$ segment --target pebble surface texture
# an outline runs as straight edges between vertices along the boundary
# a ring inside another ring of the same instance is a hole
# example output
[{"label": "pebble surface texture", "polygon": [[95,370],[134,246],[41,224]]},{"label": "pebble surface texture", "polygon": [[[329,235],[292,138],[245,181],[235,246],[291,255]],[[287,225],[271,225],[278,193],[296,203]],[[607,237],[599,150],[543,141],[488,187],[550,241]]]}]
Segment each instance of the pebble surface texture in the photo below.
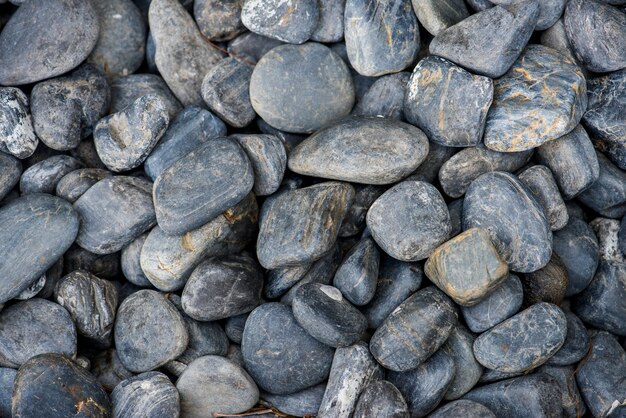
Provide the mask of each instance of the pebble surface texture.
[{"label": "pebble surface texture", "polygon": [[31,115],[29,109],[29,102],[28,98],[20,89],[8,87],[6,88],[0,88],[0,149],[4,148],[8,152],[18,158],[22,159],[31,156],[34,152],[38,144],[38,139],[35,135]]},{"label": "pebble surface texture", "polygon": [[242,23],[252,32],[288,43],[301,44],[308,40],[316,28],[319,18],[319,6],[317,1],[313,0],[244,0],[241,16]]},{"label": "pebble surface texture", "polygon": [[124,380],[117,385],[111,394],[111,401],[113,409],[113,416],[118,417],[138,418],[142,417],[155,418],[161,417],[166,418],[174,417],[179,414],[180,404],[180,397],[178,392],[167,376],[159,372],[147,372]]}]

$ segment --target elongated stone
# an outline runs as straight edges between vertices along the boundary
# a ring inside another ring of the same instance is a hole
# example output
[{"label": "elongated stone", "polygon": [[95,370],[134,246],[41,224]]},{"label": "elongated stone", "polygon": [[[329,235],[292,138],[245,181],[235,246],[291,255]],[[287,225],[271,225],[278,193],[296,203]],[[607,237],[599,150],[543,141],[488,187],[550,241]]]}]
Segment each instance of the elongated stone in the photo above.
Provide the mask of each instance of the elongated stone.
[{"label": "elongated stone", "polygon": [[134,418],[147,417],[154,418],[158,417],[169,418],[174,418],[178,416],[180,411],[180,401],[178,392],[167,376],[160,372],[147,372],[124,380],[117,385],[111,394],[111,402],[113,410],[113,416],[123,418]]},{"label": "elongated stone", "polygon": [[473,352],[473,345],[476,337],[471,333],[462,325],[457,325],[452,331],[448,339],[442,348],[452,359],[454,362],[456,372],[450,386],[445,394],[444,399],[449,400],[458,399],[473,388],[478,382],[483,372],[483,368],[477,361]]},{"label": "elongated stone", "polygon": [[120,264],[121,269],[124,276],[130,283],[140,287],[150,287],[151,283],[147,278],[141,268],[140,261],[140,256],[142,248],[148,236],[148,233],[144,233],[132,242],[121,251]]},{"label": "elongated stone", "polygon": [[284,146],[280,139],[273,135],[262,135],[236,135],[235,138],[250,160],[254,171],[254,184],[253,191],[258,196],[263,196],[270,195],[275,192],[279,188],[284,176],[287,164],[287,154]]},{"label": "elongated stone", "polygon": [[170,119],[173,119],[182,108],[180,103],[170,90],[164,80],[160,76],[153,74],[133,74],[116,78],[111,81],[111,112],[116,113],[121,111],[140,97],[150,94],[158,95],[166,105]]},{"label": "elongated stone", "polygon": [[267,393],[262,393],[261,398],[265,401],[269,402],[273,407],[286,414],[297,416],[317,415],[327,385],[323,383],[318,385],[308,388],[296,393],[287,395],[278,395]]},{"label": "elongated stone", "polygon": [[116,252],[128,245],[136,238],[151,228],[156,222],[155,214],[151,196],[152,184],[140,178],[121,176],[116,176],[101,180],[89,189],[73,204],[80,217],[82,224],[75,242],[80,246],[91,252],[98,254],[108,254]]},{"label": "elongated stone", "polygon": [[27,96],[18,88],[0,88],[0,148],[4,148],[11,154],[18,158],[27,158],[33,154],[37,146],[39,141],[34,131],[31,115],[29,109],[29,101]]},{"label": "elongated stone", "polygon": [[257,244],[257,256],[262,266],[268,269],[314,261],[320,258],[331,249],[337,237],[339,228],[344,217],[354,198],[354,189],[349,184],[336,182],[327,182],[301,189],[290,191],[280,195],[274,200],[265,203],[260,222],[260,229]]},{"label": "elongated stone", "polygon": [[474,354],[479,363],[491,369],[506,372],[521,372],[529,370],[544,363],[559,350],[565,341],[567,329],[566,317],[562,310],[555,305],[543,302],[533,305],[525,310],[501,323],[478,337],[474,344]]},{"label": "elongated stone", "polygon": [[370,350],[378,362],[388,369],[396,371],[404,371],[412,369],[418,366],[440,348],[449,336],[457,320],[458,315],[452,302],[440,291],[433,287],[428,287],[417,292],[407,299],[391,313],[374,334],[370,342]]},{"label": "elongated stone", "polygon": [[407,418],[409,415],[407,405],[400,392],[393,384],[387,381],[381,380],[370,383],[364,390],[359,397],[353,416],[354,418],[365,418],[374,416],[384,418]]},{"label": "elongated stone", "polygon": [[567,322],[567,332],[566,339],[562,347],[550,358],[546,364],[553,365],[563,366],[575,364],[583,358],[588,351],[590,346],[590,338],[587,330],[581,320],[574,314],[568,311],[565,311]]},{"label": "elongated stone", "polygon": [[620,210],[620,216],[614,216],[611,211],[626,202],[626,173],[614,165],[604,154],[598,152],[596,153],[599,166],[599,175],[596,181],[589,187],[577,196],[578,201],[593,210],[607,217],[621,217],[624,213]]},{"label": "elongated stone", "polygon": [[620,227],[620,222],[615,219],[610,219],[599,217],[592,220],[589,225],[593,230],[598,242],[599,257],[600,261],[608,261],[625,262],[626,258],[622,252],[620,246],[620,239],[619,235]]},{"label": "elongated stone", "polygon": [[346,255],[342,263],[339,267],[335,275],[333,283],[349,301],[358,306],[365,305],[373,298],[376,288],[379,269],[379,253],[375,243],[370,236],[358,242]]},{"label": "elongated stone", "polygon": [[288,1],[280,0],[245,0],[241,14],[241,18],[243,25],[253,32],[265,36],[293,44],[302,44],[310,38],[319,21],[319,6],[315,0],[306,0],[299,2],[297,6]]},{"label": "elongated stone", "polygon": [[483,405],[477,402],[461,399],[449,403],[439,408],[428,417],[433,418],[454,418],[465,415],[483,418],[495,418],[496,416],[493,412]]},{"label": "elongated stone", "polygon": [[464,2],[459,0],[446,0],[442,1],[430,0],[412,0],[413,8],[419,21],[429,33],[435,36],[444,30],[460,22],[469,17],[469,12]]},{"label": "elongated stone", "polygon": [[546,166],[539,165],[532,166],[519,173],[518,177],[520,181],[526,185],[533,195],[543,208],[550,225],[552,232],[561,229],[567,224],[569,217],[564,201],[559,192],[558,187],[550,169]]},{"label": "elongated stone", "polygon": [[19,182],[22,171],[22,164],[18,159],[11,155],[0,152],[0,202],[4,199]]},{"label": "elongated stone", "polygon": [[535,2],[521,2],[508,7],[497,6],[475,14],[441,32],[434,38],[429,47],[430,53],[447,59],[473,72],[493,78],[497,78],[505,74],[517,59],[530,38],[537,22],[539,15],[539,4]]},{"label": "elongated stone", "polygon": [[0,298],[0,302],[4,303],[20,294],[24,290],[41,277],[49,268],[53,266],[74,241],[77,235],[79,226],[79,219],[77,214],[70,204],[59,198],[41,194],[32,194],[17,199],[0,208],[0,240]]},{"label": "elongated stone", "polygon": [[73,203],[91,187],[104,178],[112,176],[112,173],[107,170],[98,168],[80,168],[72,171],[62,177],[56,185],[56,195],[63,198],[71,203]]},{"label": "elongated stone", "polygon": [[382,76],[373,83],[361,98],[353,110],[352,114],[358,116],[382,116],[391,119],[402,121],[405,119],[404,106],[404,99],[407,88],[407,84],[410,78],[410,72],[401,72]]},{"label": "elongated stone", "polygon": [[72,171],[82,168],[83,164],[78,160],[70,156],[64,155],[56,155],[48,158],[33,165],[24,171],[20,179],[20,190],[23,195],[33,193],[42,193],[53,194],[58,183],[64,176]]},{"label": "elongated stone", "polygon": [[457,303],[463,306],[472,306],[479,302],[496,288],[506,279],[508,272],[508,266],[500,256],[492,242],[488,231],[478,228],[471,228],[437,248],[426,261],[424,272],[430,280]]},{"label": "elongated stone", "polygon": [[413,181],[405,181],[393,187],[387,191],[373,203],[367,215],[367,224],[376,243],[389,255],[402,261],[417,261],[427,258],[435,249],[439,245],[447,239],[451,228],[449,212],[441,195],[435,187],[425,182]]}]

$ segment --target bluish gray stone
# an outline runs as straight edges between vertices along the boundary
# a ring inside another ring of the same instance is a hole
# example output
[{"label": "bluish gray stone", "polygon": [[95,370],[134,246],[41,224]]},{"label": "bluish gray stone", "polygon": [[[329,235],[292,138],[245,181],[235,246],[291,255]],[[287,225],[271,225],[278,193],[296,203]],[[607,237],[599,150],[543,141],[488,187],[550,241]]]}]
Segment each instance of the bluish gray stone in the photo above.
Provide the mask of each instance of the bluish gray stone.
[{"label": "bluish gray stone", "polygon": [[243,25],[253,32],[272,38],[293,44],[301,44],[307,41],[315,30],[318,24],[320,11],[317,0],[303,0],[294,5],[291,1],[277,0],[245,0],[242,8],[241,17]]},{"label": "bluish gray stone", "polygon": [[111,177],[112,173],[107,170],[98,168],[79,168],[68,173],[61,178],[56,185],[56,195],[63,198],[72,204],[91,187],[99,181],[107,177]]},{"label": "bluish gray stone", "polygon": [[131,283],[140,287],[151,287],[152,285],[145,275],[140,264],[140,257],[143,246],[148,236],[148,233],[144,233],[133,241],[121,251],[120,265],[125,278]]},{"label": "bluish gray stone", "polygon": [[[471,416],[477,418],[496,418],[496,416],[493,412],[483,405],[477,402],[461,399],[449,403],[439,408],[432,413],[428,418],[456,418],[460,416]],[[468,3],[472,3],[469,0]]]},{"label": "bluish gray stone", "polygon": [[83,167],[82,162],[70,156],[64,155],[55,155],[33,165],[24,171],[20,179],[20,190],[23,195],[35,193],[44,193],[51,194],[55,192],[58,182],[67,174]]},{"label": "bluish gray stone", "polygon": [[413,8],[419,21],[429,33],[435,36],[444,30],[471,16],[465,4],[462,0],[412,0]]},{"label": "bluish gray stone", "polygon": [[265,196],[273,194],[279,188],[284,176],[287,164],[287,155],[284,144],[276,136],[260,134],[256,135],[245,135],[239,134],[234,137],[250,159],[254,172],[254,184],[253,191],[258,196]]},{"label": "bluish gray stone", "polygon": [[199,0],[193,2],[193,14],[198,27],[204,36],[213,41],[226,41],[232,39],[245,30],[240,18],[244,0]]},{"label": "bluish gray stone", "polygon": [[370,302],[375,293],[378,279],[380,255],[375,243],[371,237],[367,237],[358,242],[346,255],[342,263],[339,267],[335,275],[333,283],[336,288],[340,290],[344,297],[357,306],[361,306]]},{"label": "bluish gray stone", "polygon": [[599,261],[599,248],[597,239],[591,227],[581,219],[571,218],[568,223],[562,230],[554,232],[553,243],[553,252],[558,255],[567,270],[569,280],[566,292],[567,297],[577,294],[584,290],[589,284],[593,278]]},{"label": "bluish gray stone", "polygon": [[578,389],[575,378],[575,370],[573,366],[565,367],[543,365],[538,372],[547,374],[553,377],[559,384],[561,391],[564,416],[569,417],[575,417],[584,416],[587,409]]},{"label": "bluish gray stone", "polygon": [[29,109],[29,102],[28,98],[20,89],[8,87],[6,88],[0,88],[0,149],[17,157],[22,159],[30,156],[34,153],[39,141],[35,134],[31,115]]},{"label": "bluish gray stone", "polygon": [[227,319],[225,325],[225,332],[229,340],[237,344],[240,344],[242,339],[244,329],[246,321],[247,321],[248,313],[233,316]]},{"label": "bluish gray stone", "polygon": [[[537,31],[542,31],[552,26],[562,15],[568,0],[544,0],[539,3],[539,10],[540,10],[537,23],[535,29]],[[493,0],[491,3],[504,6],[514,4],[525,0]]]},{"label": "bluish gray stone", "polygon": [[379,417],[382,418],[409,418],[408,407],[401,393],[391,382],[380,380],[371,383],[365,388],[359,397],[353,416],[355,418]]},{"label": "bluish gray stone", "polygon": [[11,155],[0,152],[0,202],[4,199],[19,182],[22,171],[22,164],[18,159]]},{"label": "bluish gray stone", "polygon": [[229,42],[227,48],[229,55],[242,62],[254,65],[268,52],[275,47],[284,44],[284,43],[278,40],[260,35],[253,32],[245,32]]},{"label": "bluish gray stone", "polygon": [[[599,166],[599,175],[596,181],[589,187],[577,196],[577,200],[585,206],[604,216],[620,218],[625,214],[621,207],[626,201],[626,173],[614,165],[604,154],[598,152],[596,153]],[[618,214],[610,213],[616,209],[618,210]]]},{"label": "bluish gray stone", "polygon": [[17,373],[17,370],[10,368],[0,368],[0,414],[7,417],[11,416],[11,401],[14,383],[15,378]]},{"label": "bluish gray stone", "polygon": [[372,84],[361,98],[353,110],[352,114],[358,116],[382,116],[391,119],[403,121],[405,119],[404,106],[404,99],[408,83],[410,76],[410,72],[401,72],[380,77]]},{"label": "bluish gray stone", "polygon": [[344,31],[344,18],[345,0],[318,0],[319,14],[319,21],[317,26],[311,35],[311,40],[325,43],[338,42],[343,39]]},{"label": "bluish gray stone", "polygon": [[442,146],[436,143],[429,141],[429,152],[426,159],[413,174],[408,177],[407,180],[413,180],[422,181],[430,183],[434,183],[437,182],[438,176],[440,169],[444,163],[460,150],[457,148]]},{"label": "bluish gray stone", "polygon": [[551,171],[548,167],[541,165],[536,165],[523,170],[518,176],[519,180],[526,185],[533,195],[543,208],[550,225],[552,231],[560,230],[568,223],[569,217],[564,201],[559,192],[557,184]]},{"label": "bluish gray stone", "polygon": [[116,78],[111,81],[111,113],[116,113],[121,111],[140,97],[150,94],[158,95],[166,105],[170,119],[173,120],[177,113],[182,110],[182,106],[170,90],[165,82],[160,76],[152,74],[134,74]]},{"label": "bluish gray stone", "polygon": [[273,407],[286,414],[303,417],[308,415],[312,416],[317,415],[327,384],[323,383],[289,395],[278,395],[267,393],[262,393],[261,398]]},{"label": "bluish gray stone", "polygon": [[575,315],[569,311],[565,311],[567,322],[567,334],[565,342],[559,351],[549,359],[546,364],[551,365],[562,366],[575,364],[582,359],[589,350],[590,340],[587,330],[581,320]]},{"label": "bluish gray stone", "polygon": [[113,409],[113,416],[120,418],[138,418],[142,417],[151,418],[175,418],[179,416],[180,408],[180,401],[178,392],[175,387],[167,376],[160,372],[147,372],[124,380],[117,385],[111,394],[111,401]]},{"label": "bluish gray stone", "polygon": [[454,362],[456,372],[452,381],[448,389],[445,394],[444,399],[449,400],[454,400],[459,398],[472,389],[478,382],[483,372],[483,368],[477,361],[473,352],[473,345],[476,337],[463,326],[459,324],[452,331],[448,339],[442,348],[452,359]]}]

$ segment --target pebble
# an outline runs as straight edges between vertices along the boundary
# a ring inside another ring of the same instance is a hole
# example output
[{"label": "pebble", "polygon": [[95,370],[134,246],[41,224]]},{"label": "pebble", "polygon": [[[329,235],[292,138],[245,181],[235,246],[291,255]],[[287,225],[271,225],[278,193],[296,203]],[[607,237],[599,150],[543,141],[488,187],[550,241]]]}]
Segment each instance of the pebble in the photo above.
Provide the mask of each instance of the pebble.
[{"label": "pebble", "polygon": [[35,298],[13,304],[0,310],[0,366],[18,368],[32,358],[40,354],[49,353],[58,353],[73,359],[76,355],[77,345],[76,329],[69,313],[62,307],[55,303],[44,299]]},{"label": "pebble", "polygon": [[389,119],[402,121],[405,119],[404,112],[404,99],[408,83],[410,76],[410,72],[401,72],[379,77],[368,89],[359,100],[352,112],[353,115],[360,116],[382,116]]},{"label": "pebble", "polygon": [[416,170],[428,155],[428,138],[418,128],[402,122],[374,117],[355,117],[340,121],[317,132],[298,145],[289,155],[288,165],[290,170],[303,175],[368,184],[379,185],[394,183],[403,179]]},{"label": "pebble", "polygon": [[82,162],[70,156],[64,155],[55,155],[33,165],[24,171],[20,179],[20,190],[23,195],[35,193],[45,193],[50,194],[54,193],[58,182],[67,174],[83,167]]},{"label": "pebble", "polygon": [[389,189],[373,203],[367,215],[367,225],[374,239],[381,249],[391,256],[402,261],[418,261],[426,258],[441,244],[447,239],[451,229],[450,216],[443,198],[437,189],[428,183],[417,181],[404,181]]},{"label": "pebble", "polygon": [[234,38],[245,30],[240,17],[244,0],[199,0],[193,2],[193,14],[199,29],[206,38],[215,41],[226,41]]},{"label": "pebble", "polygon": [[420,365],[440,348],[448,338],[457,320],[458,315],[452,302],[440,291],[433,287],[428,287],[417,292],[407,299],[390,314],[372,336],[370,343],[370,350],[378,362],[386,368],[395,371],[407,371]]},{"label": "pebble", "polygon": [[486,10],[493,7],[495,5],[488,0],[467,0],[467,4],[475,11],[478,12]]},{"label": "pebble", "polygon": [[8,195],[19,182],[22,171],[22,164],[18,159],[11,155],[0,152],[0,202]]},{"label": "pebble", "polygon": [[141,97],[152,94],[159,96],[166,106],[171,121],[182,110],[182,106],[170,90],[164,80],[160,76],[153,74],[132,74],[130,75],[114,78],[111,82],[111,98],[110,109],[111,113],[118,113]]},{"label": "pebble", "polygon": [[483,368],[477,361],[473,352],[473,345],[476,337],[471,333],[462,325],[457,325],[452,331],[448,339],[442,348],[452,359],[454,362],[456,372],[453,379],[443,399],[450,400],[458,399],[471,390],[478,382],[483,372]]},{"label": "pebble", "polygon": [[31,115],[29,109],[29,101],[27,96],[19,88],[6,87],[0,89],[0,148],[18,158],[23,159],[29,157],[34,153],[39,141],[35,134]]},{"label": "pebble", "polygon": [[564,24],[564,20],[560,17],[553,25],[541,33],[540,42],[543,45],[557,50],[571,59],[575,60],[579,66],[584,71],[586,76],[587,76],[586,70],[582,66],[576,57],[575,53],[568,38]]},{"label": "pebble", "polygon": [[[186,315],[179,305],[180,299],[180,297],[176,306],[182,314],[188,329],[189,341],[187,348],[184,353],[174,361],[187,365],[198,358],[207,355],[227,356],[229,349],[229,343],[228,338],[221,325],[217,322],[203,322],[195,320]],[[172,301],[173,295],[169,297]]]},{"label": "pebble", "polygon": [[562,406],[563,408],[564,416],[573,417],[584,416],[586,412],[586,407],[582,399],[575,380],[575,371],[572,366],[566,367],[549,366],[543,365],[538,372],[547,374],[553,377],[559,384],[561,391]]},{"label": "pebble", "polygon": [[284,44],[283,42],[257,34],[253,32],[246,32],[229,41],[227,48],[228,54],[234,58],[244,63],[254,65],[268,52],[275,47]]},{"label": "pebble", "polygon": [[44,354],[33,358],[19,369],[15,379],[12,406],[12,414],[16,417],[28,417],[55,418],[61,416],[75,416],[80,413],[80,416],[99,418],[104,418],[110,416],[110,402],[107,394],[102,387],[92,375],[69,359],[58,354]]},{"label": "pebble", "polygon": [[619,232],[621,228],[621,224],[619,220],[599,217],[591,221],[589,225],[593,230],[595,237],[597,237],[599,257],[600,261],[613,261],[622,262],[626,261],[626,258],[620,247],[620,243]]},{"label": "pebble", "polygon": [[364,305],[370,302],[375,293],[378,279],[380,254],[372,237],[368,237],[363,239],[353,246],[347,254],[336,272],[333,282],[334,286],[339,289],[345,298],[352,303],[358,306]]},{"label": "pebble", "polygon": [[156,47],[155,62],[159,72],[173,93],[184,106],[202,104],[201,89],[202,80],[208,71],[222,58],[222,54],[208,42],[204,38],[193,19],[178,0],[153,0],[150,5],[149,14],[150,31]]},{"label": "pebble", "polygon": [[384,186],[366,185],[355,185],[355,189],[356,193],[354,202],[345,217],[339,231],[339,237],[351,237],[362,233],[366,226],[366,218],[367,212],[373,203],[385,190]]},{"label": "pebble", "polygon": [[583,323],[576,315],[568,311],[564,311],[566,316],[567,324],[567,333],[565,342],[561,348],[548,360],[547,365],[563,366],[572,365],[580,361],[588,351],[590,347],[590,339],[588,332]]},{"label": "pebble", "polygon": [[[464,399],[460,399],[449,403],[439,408],[432,413],[428,418],[456,418],[460,416],[470,416],[478,418],[496,418],[496,415],[489,409],[480,403]],[[471,0],[467,2],[471,4]]]},{"label": "pebble", "polygon": [[151,196],[152,184],[144,179],[125,176],[115,176],[103,179],[87,190],[74,204],[74,208],[78,213],[81,220],[81,225],[76,242],[80,247],[97,254],[109,254],[119,251],[153,226],[156,222],[154,209]]},{"label": "pebble", "polygon": [[353,416],[355,418],[366,418],[370,417],[389,418],[409,418],[408,407],[400,392],[391,382],[380,380],[371,383],[363,390],[357,402]]},{"label": "pebble", "polygon": [[298,324],[289,306],[279,303],[266,303],[256,308],[249,316],[246,322],[241,346],[245,368],[259,387],[265,391],[280,395],[292,394],[323,382],[329,376],[334,349],[321,343],[312,337],[302,328]]},{"label": "pebble", "polygon": [[140,264],[140,257],[143,246],[148,236],[148,233],[144,233],[133,241],[121,251],[120,258],[120,266],[123,274],[127,281],[134,285],[141,287],[151,287],[152,285],[145,275]]},{"label": "pebble", "polygon": [[[557,20],[561,17],[568,0],[546,0],[539,2],[539,14],[537,23],[535,27],[535,31],[542,31],[547,29],[554,25]],[[495,4],[506,5],[514,4],[519,0],[494,0],[490,2]]]},{"label": "pebble", "polygon": [[166,418],[175,418],[179,416],[180,408],[180,402],[178,392],[167,376],[160,372],[147,372],[124,380],[117,385],[111,394],[111,401],[114,417],[125,418],[139,418],[144,417],[155,418],[159,417]]},{"label": "pebble", "polygon": [[438,33],[429,46],[430,53],[447,59],[475,73],[492,78],[498,78],[505,74],[518,58],[524,47],[529,41],[539,17],[539,4],[535,2],[519,2],[507,7],[498,6],[479,12],[448,28]]},{"label": "pebble", "polygon": [[[354,86],[347,66],[335,52],[321,44],[311,42],[301,45],[280,45],[262,56],[254,68],[250,81],[250,100],[255,112],[274,128],[294,133],[311,133],[331,123],[341,119],[349,114],[355,101]],[[257,1],[249,0],[245,4]]]},{"label": "pebble", "polygon": [[225,332],[229,340],[237,344],[241,344],[241,342],[243,335],[245,324],[249,315],[248,313],[233,316],[227,319],[225,325]]},{"label": "pebble", "polygon": [[472,182],[466,193],[463,208],[463,225],[464,229],[475,227],[487,229],[490,233],[498,251],[509,265],[510,270],[523,273],[534,271],[545,266],[550,259],[552,243],[552,233],[543,209],[533,196],[529,189],[525,186],[513,175],[502,172],[491,172],[481,176]]},{"label": "pebble", "polygon": [[262,399],[267,402],[273,407],[286,414],[297,416],[312,416],[316,415],[320,407],[327,384],[323,383],[289,395],[276,395],[268,393],[262,393]]},{"label": "pebble", "polygon": [[17,372],[17,370],[10,368],[0,368],[0,415],[10,417],[11,415],[11,399],[13,390],[14,382]]},{"label": "pebble", "polygon": [[[602,215],[609,217],[622,217],[626,211],[620,208],[626,200],[626,173],[614,165],[604,154],[597,152],[597,159],[599,163],[599,175],[596,181],[584,191],[576,197],[579,202]],[[611,212],[617,208],[618,216]]]},{"label": "pebble", "polygon": [[26,2],[14,12],[0,34],[0,61],[4,63],[0,69],[0,85],[23,85],[58,76],[73,69],[86,59],[96,44],[99,32],[98,16],[92,4],[81,0],[36,0]]},{"label": "pebble", "polygon": [[254,135],[235,135],[235,138],[248,157],[252,165],[254,173],[254,182],[253,191],[258,196],[265,196],[270,195],[278,190],[282,182],[285,172],[287,164],[287,154],[285,147],[280,139],[273,135],[262,134]]},{"label": "pebble", "polygon": [[130,371],[137,373],[153,370],[180,356],[186,349],[188,342],[188,331],[184,320],[173,304],[166,299],[163,294],[152,290],[141,290],[134,293],[122,301],[118,309],[114,329],[116,350],[122,364]]},{"label": "pebble", "polygon": [[550,225],[552,232],[561,229],[568,223],[569,217],[564,201],[559,192],[557,184],[551,171],[548,167],[541,165],[536,165],[523,170],[518,176],[519,180],[526,185],[533,195],[543,208]]},{"label": "pebble", "polygon": [[431,34],[435,36],[446,29],[457,24],[470,16],[470,14],[465,4],[462,0],[412,0],[413,8],[421,25]]},{"label": "pebble", "polygon": [[89,189],[99,181],[105,178],[112,176],[112,173],[107,170],[98,168],[79,168],[71,171],[63,176],[56,184],[56,195],[66,200],[72,204]]},{"label": "pebble", "polygon": [[567,330],[566,317],[562,310],[555,305],[542,302],[537,303],[482,334],[476,339],[473,349],[476,360],[484,366],[496,370],[506,372],[524,372],[534,368],[544,363],[559,350],[565,341]]},{"label": "pebble", "polygon": [[354,199],[354,188],[347,183],[333,182],[325,182],[313,186],[286,192],[265,203],[263,207],[257,244],[257,257],[262,266],[269,269],[290,265],[300,264],[314,261],[320,258],[330,250],[337,237],[340,225]]},{"label": "pebble", "polygon": [[564,264],[557,255],[553,253],[547,265],[533,272],[522,275],[522,281],[524,296],[524,305],[529,306],[539,302],[547,302],[558,305],[562,303],[565,296],[569,281],[567,271]]},{"label": "pebble", "polygon": [[300,0],[296,3],[292,0],[245,0],[242,8],[241,19],[244,26],[255,33],[292,44],[301,44],[307,41],[315,30],[318,24],[320,12],[318,2],[314,0]]},{"label": "pebble", "polygon": [[197,359],[188,366],[178,380],[176,386],[180,396],[181,415],[190,418],[197,418],[213,416],[218,413],[225,414],[238,414],[246,411],[255,405],[259,398],[259,391],[256,384],[245,370],[231,361],[219,356],[205,356]]}]

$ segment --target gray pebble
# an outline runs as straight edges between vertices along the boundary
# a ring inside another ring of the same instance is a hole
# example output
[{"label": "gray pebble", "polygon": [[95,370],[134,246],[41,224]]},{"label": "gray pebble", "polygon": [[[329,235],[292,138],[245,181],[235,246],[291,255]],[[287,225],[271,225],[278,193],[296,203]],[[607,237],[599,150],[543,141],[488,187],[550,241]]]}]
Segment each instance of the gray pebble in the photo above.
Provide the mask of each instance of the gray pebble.
[{"label": "gray pebble", "polygon": [[116,386],[111,395],[111,401],[113,409],[113,416],[116,418],[175,418],[179,416],[180,408],[180,402],[178,392],[167,376],[159,372],[147,372],[131,378],[126,379]]},{"label": "gray pebble", "polygon": [[258,34],[293,44],[302,44],[308,40],[317,27],[319,19],[319,9],[318,2],[314,0],[300,0],[296,5],[290,0],[245,0],[241,14],[242,23],[250,30]]},{"label": "gray pebble", "polygon": [[35,134],[31,115],[29,109],[29,101],[27,96],[18,88],[5,87],[0,89],[0,148],[4,148],[11,154],[20,159],[27,158],[33,154],[38,144],[38,139]]},{"label": "gray pebble", "polygon": [[372,204],[385,190],[384,186],[366,185],[356,185],[355,188],[356,192],[354,201],[344,219],[339,232],[339,237],[351,237],[363,232],[366,225],[366,214]]},{"label": "gray pebble", "polygon": [[[462,416],[470,416],[476,418],[496,418],[495,414],[485,406],[477,402],[470,401],[470,400],[461,399],[449,403],[439,408],[430,415],[429,418],[456,418]],[[471,4],[471,1],[467,2]]]},{"label": "gray pebble", "polygon": [[131,283],[140,287],[151,287],[152,285],[145,275],[140,264],[140,257],[143,246],[148,236],[148,233],[144,233],[133,241],[121,251],[120,265],[125,278]]},{"label": "gray pebble", "polygon": [[327,384],[323,383],[289,395],[278,395],[267,393],[262,393],[262,399],[267,402],[273,407],[286,414],[297,416],[313,416],[317,415]]},{"label": "gray pebble", "polygon": [[404,99],[410,75],[408,72],[401,72],[380,77],[371,85],[363,95],[353,110],[352,114],[358,116],[382,116],[386,118],[403,121],[405,119],[404,110]]},{"label": "gray pebble", "polygon": [[69,202],[73,203],[92,186],[102,179],[112,176],[112,173],[107,170],[96,168],[78,168],[66,174],[60,179],[56,185],[56,195],[63,198]]},{"label": "gray pebble", "polygon": [[118,113],[141,97],[150,94],[158,95],[166,105],[170,119],[173,120],[177,113],[182,110],[182,106],[170,90],[164,80],[160,76],[152,74],[134,74],[116,78],[111,81],[111,113]]},{"label": "gray pebble", "polygon": [[22,171],[22,163],[14,156],[0,152],[0,202],[4,199],[19,182]]},{"label": "gray pebble", "polygon": [[[599,175],[596,181],[589,187],[577,196],[577,200],[585,206],[599,213],[604,216],[611,217],[620,218],[625,214],[622,206],[626,200],[626,173],[614,165],[604,154],[598,152],[596,153],[599,166]],[[618,213],[612,213],[616,208]]]},{"label": "gray pebble", "polygon": [[559,384],[561,391],[564,416],[569,417],[577,417],[584,416],[586,412],[586,406],[582,399],[575,380],[575,370],[573,366],[566,367],[562,367],[543,365],[538,371],[541,373],[545,373],[553,377]]},{"label": "gray pebble", "polygon": [[107,349],[99,353],[92,359],[91,366],[88,370],[108,392],[112,391],[119,383],[126,379],[134,377],[134,373],[131,372],[124,367],[119,358],[115,349]]},{"label": "gray pebble", "polygon": [[518,175],[519,180],[526,185],[533,195],[543,208],[550,225],[552,231],[560,230],[568,223],[569,217],[564,201],[559,192],[557,184],[551,171],[548,167],[541,165],[538,165],[527,168]]},{"label": "gray pebble", "polygon": [[0,414],[3,416],[11,417],[11,399],[13,390],[14,382],[17,372],[17,370],[10,368],[0,368]]},{"label": "gray pebble", "polygon": [[318,0],[319,14],[319,21],[317,26],[311,35],[311,40],[319,42],[329,43],[342,41],[344,33],[344,18],[345,0]]},{"label": "gray pebble", "polygon": [[275,47],[284,44],[283,42],[257,34],[253,32],[247,32],[240,35],[229,42],[227,48],[228,54],[234,58],[240,61],[254,66],[265,54]]},{"label": "gray pebble", "polygon": [[459,398],[472,389],[478,382],[483,372],[483,368],[476,359],[473,352],[473,345],[476,337],[471,333],[462,325],[457,325],[452,331],[448,339],[442,348],[452,359],[454,362],[456,372],[450,386],[445,394],[444,399],[449,400],[454,400]]},{"label": "gray pebble", "polygon": [[[568,1],[569,0],[542,0],[539,4],[539,9],[540,11],[535,29],[537,31],[542,31],[552,26],[561,16]],[[493,0],[491,3],[504,6],[514,4],[525,0]]]},{"label": "gray pebble", "polygon": [[412,0],[413,8],[419,21],[429,33],[435,36],[444,30],[456,24],[469,17],[469,12],[465,4],[462,0]]},{"label": "gray pebble", "polygon": [[259,134],[243,135],[239,134],[234,137],[245,152],[249,159],[252,165],[254,173],[254,184],[253,191],[258,196],[265,196],[273,194],[281,185],[287,164],[287,154],[284,146],[280,139],[273,135]]},{"label": "gray pebble", "polygon": [[54,193],[58,182],[67,174],[83,167],[82,162],[70,156],[64,155],[55,155],[38,163],[33,165],[23,172],[20,181],[20,190],[23,195],[35,193],[46,193],[50,194]]},{"label": "gray pebble", "polygon": [[199,29],[206,38],[215,41],[226,41],[232,39],[245,30],[240,18],[244,0],[199,0],[193,2],[193,11],[194,17]]},{"label": "gray pebble", "polygon": [[399,390],[391,383],[383,380],[379,380],[371,383],[365,388],[359,397],[353,417],[356,418],[373,418],[377,417],[384,418],[408,418],[409,414],[407,405]]},{"label": "gray pebble", "polygon": [[344,297],[357,306],[361,306],[369,303],[375,294],[378,278],[380,254],[374,241],[371,237],[367,237],[358,242],[346,255],[335,275],[333,283],[336,288],[340,290]]},{"label": "gray pebble", "polygon": [[563,366],[575,364],[583,358],[588,351],[590,346],[590,339],[587,330],[581,320],[574,314],[568,311],[564,311],[566,316],[567,324],[567,333],[565,342],[558,352],[551,357],[546,364],[559,366]]},{"label": "gray pebble", "polygon": [[247,321],[248,313],[244,313],[239,315],[233,316],[227,319],[225,325],[225,332],[229,340],[237,344],[240,344],[243,336],[243,333],[246,321]]}]

